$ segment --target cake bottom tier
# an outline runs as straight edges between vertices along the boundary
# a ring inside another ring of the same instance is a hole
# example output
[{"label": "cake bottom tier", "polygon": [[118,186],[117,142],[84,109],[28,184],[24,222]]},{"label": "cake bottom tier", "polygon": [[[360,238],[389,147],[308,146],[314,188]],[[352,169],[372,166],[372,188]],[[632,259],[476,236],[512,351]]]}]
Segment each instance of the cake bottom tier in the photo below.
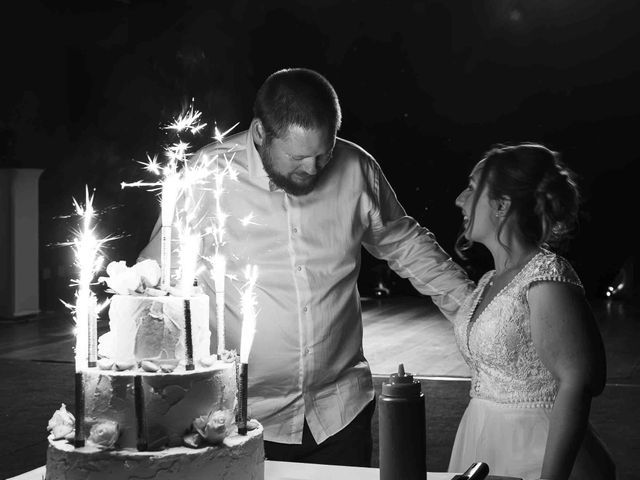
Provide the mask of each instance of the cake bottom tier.
[{"label": "cake bottom tier", "polygon": [[90,446],[76,448],[65,440],[49,440],[45,480],[124,480],[145,479],[168,480],[264,480],[264,459],[263,430],[261,426],[248,432],[246,436],[234,435],[227,437],[222,445],[193,449],[185,447],[175,447],[155,452],[140,452],[128,449],[116,450],[103,450]]}]

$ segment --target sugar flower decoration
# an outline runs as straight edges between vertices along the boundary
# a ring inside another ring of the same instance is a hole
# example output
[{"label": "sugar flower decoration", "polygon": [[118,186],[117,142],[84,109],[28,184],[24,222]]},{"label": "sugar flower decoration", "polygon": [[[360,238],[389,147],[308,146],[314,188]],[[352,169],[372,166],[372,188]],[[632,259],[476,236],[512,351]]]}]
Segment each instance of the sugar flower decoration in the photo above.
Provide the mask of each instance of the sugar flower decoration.
[{"label": "sugar flower decoration", "polygon": [[193,426],[197,433],[207,442],[211,444],[220,444],[228,434],[235,419],[234,411],[228,410],[217,410],[209,413],[209,415],[197,417],[194,421]]},{"label": "sugar flower decoration", "polygon": [[75,418],[73,414],[66,410],[66,406],[62,402],[60,409],[55,411],[48,423],[47,429],[52,435],[54,440],[62,439],[73,433],[75,429]]},{"label": "sugar flower decoration", "polygon": [[130,267],[127,266],[125,261],[114,261],[110,262],[106,269],[108,277],[100,277],[100,281],[106,283],[110,289],[121,295],[128,295],[138,293],[143,293],[148,288],[157,286],[160,280],[161,272],[160,265],[154,260],[145,260]]},{"label": "sugar flower decoration", "polygon": [[110,448],[114,446],[120,434],[118,422],[110,420],[102,420],[91,427],[88,443],[101,447]]}]

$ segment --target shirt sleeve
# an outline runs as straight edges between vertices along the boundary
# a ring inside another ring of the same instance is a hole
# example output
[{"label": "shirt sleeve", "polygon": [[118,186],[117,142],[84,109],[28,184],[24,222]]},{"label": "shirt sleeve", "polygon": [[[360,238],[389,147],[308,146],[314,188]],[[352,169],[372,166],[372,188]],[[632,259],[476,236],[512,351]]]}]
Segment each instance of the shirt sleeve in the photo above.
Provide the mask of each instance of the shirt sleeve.
[{"label": "shirt sleeve", "polygon": [[420,226],[416,220],[407,215],[376,161],[370,158],[371,166],[366,173],[372,207],[369,216],[370,223],[363,242],[364,248],[375,257],[387,261],[389,265],[400,277],[408,279],[420,294],[430,296],[433,302],[448,319],[452,320],[463,301],[473,290],[474,284],[463,269],[447,254],[437,242],[434,234],[424,227]]},{"label": "shirt sleeve", "polygon": [[138,256],[137,261],[138,262],[149,259],[156,260],[159,264],[161,260],[161,219],[159,215],[150,235],[150,239],[148,244],[141,251]]}]

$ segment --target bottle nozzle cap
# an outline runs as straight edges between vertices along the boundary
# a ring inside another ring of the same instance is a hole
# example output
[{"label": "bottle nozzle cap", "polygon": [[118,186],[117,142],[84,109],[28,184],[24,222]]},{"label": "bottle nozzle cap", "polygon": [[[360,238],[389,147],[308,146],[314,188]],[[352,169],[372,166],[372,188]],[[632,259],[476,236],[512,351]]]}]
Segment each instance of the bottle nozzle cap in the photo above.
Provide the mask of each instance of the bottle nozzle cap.
[{"label": "bottle nozzle cap", "polygon": [[398,367],[398,371],[390,376],[389,382],[392,384],[405,383],[413,383],[413,375],[405,372],[404,364],[400,363]]},{"label": "bottle nozzle cap", "polygon": [[390,375],[388,382],[382,385],[382,390],[383,394],[396,397],[410,395],[420,395],[421,385],[418,381],[414,381],[413,375],[405,372],[404,364],[400,363],[397,372]]}]

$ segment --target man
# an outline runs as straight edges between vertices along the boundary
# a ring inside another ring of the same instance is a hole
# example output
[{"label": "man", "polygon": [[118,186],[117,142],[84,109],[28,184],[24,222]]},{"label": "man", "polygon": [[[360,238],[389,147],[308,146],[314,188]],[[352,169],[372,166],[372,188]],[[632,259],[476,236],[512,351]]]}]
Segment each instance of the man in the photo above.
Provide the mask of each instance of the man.
[{"label": "man", "polygon": [[[226,348],[239,348],[242,317],[239,291],[244,280],[242,273],[247,264],[258,265],[259,275],[256,287],[257,326],[249,361],[249,412],[264,425],[266,458],[273,460],[364,466],[371,466],[371,421],[375,401],[370,370],[362,349],[363,328],[357,283],[363,246],[376,258],[385,259],[400,276],[410,279],[417,290],[431,297],[445,315],[453,316],[471,284],[466,275],[437,244],[432,234],[406,214],[373,157],[358,146],[336,136],[341,124],[341,112],[337,94],[326,79],[312,70],[296,68],[277,71],[268,78],[256,94],[253,119],[248,130],[221,142],[203,147],[194,157],[194,162],[216,159],[221,167],[229,165],[237,174],[225,181],[219,203],[224,215],[216,213],[216,196],[212,185],[203,186],[192,205],[197,205],[195,216],[202,225],[224,226],[215,242],[213,236],[203,238],[203,257],[212,257],[217,247],[227,260],[225,331]],[[212,333],[216,330],[215,290],[210,272],[203,272],[198,280],[210,297]],[[151,241],[139,258],[159,258],[159,228],[157,224]]]}]

